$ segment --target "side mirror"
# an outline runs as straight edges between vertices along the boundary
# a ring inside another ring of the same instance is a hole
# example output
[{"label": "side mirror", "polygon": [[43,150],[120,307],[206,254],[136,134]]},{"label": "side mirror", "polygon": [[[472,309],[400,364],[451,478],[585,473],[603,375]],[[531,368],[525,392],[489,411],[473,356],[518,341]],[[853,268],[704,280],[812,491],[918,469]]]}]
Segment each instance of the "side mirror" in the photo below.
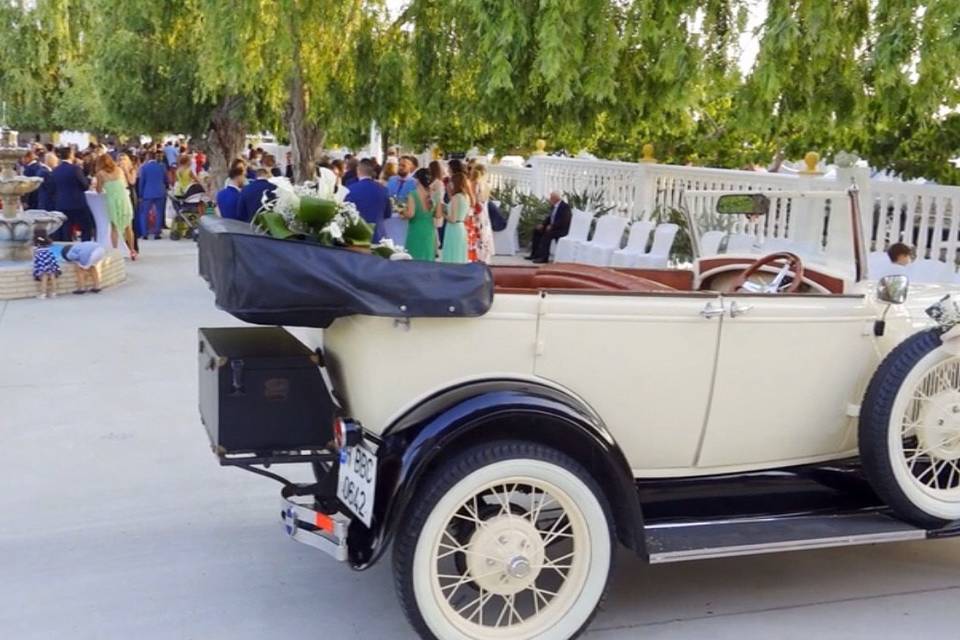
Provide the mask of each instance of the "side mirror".
[{"label": "side mirror", "polygon": [[889,275],[881,278],[878,283],[877,288],[877,296],[879,300],[891,304],[902,304],[907,298],[909,287],[909,278],[905,275]]}]

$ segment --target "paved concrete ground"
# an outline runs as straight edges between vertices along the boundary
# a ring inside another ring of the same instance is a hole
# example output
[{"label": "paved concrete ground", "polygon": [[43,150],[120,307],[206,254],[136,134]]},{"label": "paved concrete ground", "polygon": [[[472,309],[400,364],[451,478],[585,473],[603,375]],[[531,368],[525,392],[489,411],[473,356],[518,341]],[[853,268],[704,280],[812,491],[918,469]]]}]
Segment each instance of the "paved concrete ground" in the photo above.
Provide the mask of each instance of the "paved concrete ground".
[{"label": "paved concrete ground", "polygon": [[[0,531],[0,639],[113,639],[412,638],[394,597],[388,564],[357,575],[312,549],[284,540],[277,523],[277,484],[236,470],[218,468],[196,413],[194,336],[197,326],[236,324],[213,307],[207,287],[196,277],[193,245],[147,242],[143,260],[130,266],[128,283],[100,295],[0,303]],[[847,639],[960,635],[960,540],[820,551],[649,567],[624,554],[619,557],[610,598],[587,636],[598,639]]]}]

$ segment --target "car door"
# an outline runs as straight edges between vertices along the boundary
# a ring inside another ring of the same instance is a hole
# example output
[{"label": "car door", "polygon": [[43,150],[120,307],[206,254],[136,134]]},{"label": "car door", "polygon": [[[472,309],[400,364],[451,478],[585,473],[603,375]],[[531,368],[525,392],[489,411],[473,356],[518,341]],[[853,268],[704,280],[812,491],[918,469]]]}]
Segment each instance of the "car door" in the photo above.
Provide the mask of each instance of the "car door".
[{"label": "car door", "polygon": [[697,464],[706,467],[783,464],[830,456],[855,446],[856,417],[866,374],[876,366],[877,357],[873,340],[873,314],[863,295],[761,294],[724,294],[725,313],[722,323],[713,392],[704,437]]},{"label": "car door", "polygon": [[636,473],[689,469],[693,464],[705,419],[720,326],[720,298],[716,293],[562,293],[546,292],[542,298],[534,372],[575,392],[599,413]]}]

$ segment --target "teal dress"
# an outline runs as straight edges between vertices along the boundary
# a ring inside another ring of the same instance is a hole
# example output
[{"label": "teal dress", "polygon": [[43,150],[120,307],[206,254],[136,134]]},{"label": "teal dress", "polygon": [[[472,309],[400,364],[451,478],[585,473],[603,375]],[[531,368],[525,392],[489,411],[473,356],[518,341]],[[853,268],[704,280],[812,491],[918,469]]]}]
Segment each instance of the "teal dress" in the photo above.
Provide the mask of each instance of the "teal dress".
[{"label": "teal dress", "polygon": [[133,214],[132,205],[125,181],[120,179],[104,180],[102,189],[105,196],[106,208],[110,221],[120,233],[132,224]]},{"label": "teal dress", "polygon": [[444,232],[444,237],[441,255],[441,261],[447,263],[466,263],[468,259],[468,245],[466,229],[464,223],[470,211],[469,197],[462,193],[457,193],[451,200],[449,205],[450,211]]},{"label": "teal dress", "polygon": [[414,203],[414,216],[409,221],[405,249],[414,260],[431,261],[436,261],[436,232],[433,213],[423,205],[419,192],[415,190],[408,197]]}]

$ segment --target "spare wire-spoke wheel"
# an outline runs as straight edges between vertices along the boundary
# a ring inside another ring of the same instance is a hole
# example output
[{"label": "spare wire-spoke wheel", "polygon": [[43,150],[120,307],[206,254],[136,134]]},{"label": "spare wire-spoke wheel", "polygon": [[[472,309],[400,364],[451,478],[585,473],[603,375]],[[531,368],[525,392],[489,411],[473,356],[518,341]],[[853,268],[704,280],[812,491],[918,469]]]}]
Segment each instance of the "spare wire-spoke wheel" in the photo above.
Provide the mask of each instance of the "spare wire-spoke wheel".
[{"label": "spare wire-spoke wheel", "polygon": [[865,397],[860,426],[860,448],[865,470],[875,490],[903,518],[924,527],[937,527],[960,518],[960,358],[941,347],[939,331],[931,330],[914,335],[895,348],[881,365],[870,384]]}]

